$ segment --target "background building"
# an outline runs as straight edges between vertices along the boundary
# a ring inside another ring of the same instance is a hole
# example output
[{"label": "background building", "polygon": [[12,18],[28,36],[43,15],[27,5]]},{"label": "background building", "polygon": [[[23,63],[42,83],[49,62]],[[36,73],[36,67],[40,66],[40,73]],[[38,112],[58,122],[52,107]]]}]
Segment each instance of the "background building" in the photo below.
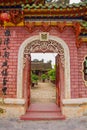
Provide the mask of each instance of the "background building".
[{"label": "background building", "polygon": [[35,75],[41,76],[43,74],[47,74],[48,71],[52,69],[51,61],[49,61],[46,63],[45,64],[43,60],[40,61],[36,59],[36,60],[31,61],[31,69],[32,73],[37,74]]}]

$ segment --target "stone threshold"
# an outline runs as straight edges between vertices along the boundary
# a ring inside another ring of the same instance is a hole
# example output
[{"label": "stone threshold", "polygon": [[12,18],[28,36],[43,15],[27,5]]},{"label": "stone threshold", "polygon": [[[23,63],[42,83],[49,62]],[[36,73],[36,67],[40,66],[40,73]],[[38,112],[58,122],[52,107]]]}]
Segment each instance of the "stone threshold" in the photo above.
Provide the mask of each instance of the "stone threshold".
[{"label": "stone threshold", "polygon": [[5,99],[1,98],[0,99],[0,103],[8,104],[12,104],[23,105],[25,104],[25,99],[21,99],[11,98],[3,98]]},{"label": "stone threshold", "polygon": [[63,105],[76,105],[87,104],[87,98],[77,98],[75,99],[63,99],[62,101]]},{"label": "stone threshold", "polygon": [[[79,105],[82,104],[86,104],[87,102],[87,98],[78,98],[76,99],[63,99],[62,101],[63,105],[70,105],[75,104]],[[18,99],[14,98],[3,98],[5,99],[1,98],[0,99],[0,103],[4,102],[6,104],[15,104],[24,105],[25,103],[25,99],[20,99],[16,98]]]}]

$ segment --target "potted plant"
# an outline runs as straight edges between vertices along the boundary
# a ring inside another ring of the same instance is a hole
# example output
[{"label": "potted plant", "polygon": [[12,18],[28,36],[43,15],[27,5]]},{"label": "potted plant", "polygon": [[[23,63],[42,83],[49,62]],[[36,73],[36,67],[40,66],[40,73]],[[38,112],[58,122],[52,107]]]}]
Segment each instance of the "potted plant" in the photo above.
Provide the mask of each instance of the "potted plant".
[{"label": "potted plant", "polygon": [[32,87],[34,87],[34,85],[38,83],[38,76],[37,75],[32,73],[31,76]]},{"label": "potted plant", "polygon": [[47,78],[46,74],[42,74],[41,77],[43,82],[45,82],[46,78]]},{"label": "potted plant", "polygon": [[56,76],[56,72],[55,68],[52,69],[48,71],[48,76],[50,77],[50,81],[55,84]]}]

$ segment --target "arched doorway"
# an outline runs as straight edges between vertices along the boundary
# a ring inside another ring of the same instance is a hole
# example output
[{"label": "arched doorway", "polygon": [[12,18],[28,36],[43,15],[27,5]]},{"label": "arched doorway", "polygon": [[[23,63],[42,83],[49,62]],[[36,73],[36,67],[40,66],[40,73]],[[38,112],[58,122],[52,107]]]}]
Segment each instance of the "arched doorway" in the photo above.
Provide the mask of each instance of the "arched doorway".
[{"label": "arched doorway", "polygon": [[31,98],[31,103],[56,103],[56,84],[55,86],[56,73],[55,62],[55,58],[57,54],[58,53],[31,53],[31,96],[30,100]]},{"label": "arched doorway", "polygon": [[[24,41],[20,47],[18,57],[18,65],[17,82],[17,98],[23,98],[23,77],[24,75],[23,70],[24,66],[29,66],[30,62],[29,57],[30,57],[30,53],[47,53],[51,52],[52,53],[56,53],[58,54],[56,58],[56,63],[57,73],[56,75],[60,77],[60,79],[56,78],[56,87],[57,85],[56,93],[58,93],[57,96],[57,104],[59,104],[60,97],[64,98],[62,99],[66,99],[70,98],[70,62],[69,49],[66,43],[61,39],[57,37],[53,36],[49,36],[49,37],[48,41],[40,41],[40,39],[39,35],[26,39],[28,40],[26,40]],[[60,88],[62,85],[63,87],[60,93]],[[64,87],[64,94],[62,91]],[[59,71],[60,69],[61,71],[61,72]],[[27,63],[26,61],[27,58]],[[63,95],[65,96],[62,96]]]}]

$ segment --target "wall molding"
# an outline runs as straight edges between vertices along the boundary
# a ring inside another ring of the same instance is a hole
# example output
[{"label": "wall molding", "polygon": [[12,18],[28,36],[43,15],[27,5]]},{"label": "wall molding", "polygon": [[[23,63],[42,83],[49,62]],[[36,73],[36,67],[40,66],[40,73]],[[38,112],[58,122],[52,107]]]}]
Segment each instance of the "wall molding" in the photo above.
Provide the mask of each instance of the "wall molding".
[{"label": "wall molding", "polygon": [[25,103],[25,99],[20,99],[16,98],[18,99],[14,98],[3,98],[5,99],[1,98],[0,99],[0,103],[7,104],[22,105],[26,104]]},{"label": "wall molding", "polygon": [[63,105],[76,105],[87,104],[87,98],[78,98],[76,99],[63,99],[62,101]]}]

